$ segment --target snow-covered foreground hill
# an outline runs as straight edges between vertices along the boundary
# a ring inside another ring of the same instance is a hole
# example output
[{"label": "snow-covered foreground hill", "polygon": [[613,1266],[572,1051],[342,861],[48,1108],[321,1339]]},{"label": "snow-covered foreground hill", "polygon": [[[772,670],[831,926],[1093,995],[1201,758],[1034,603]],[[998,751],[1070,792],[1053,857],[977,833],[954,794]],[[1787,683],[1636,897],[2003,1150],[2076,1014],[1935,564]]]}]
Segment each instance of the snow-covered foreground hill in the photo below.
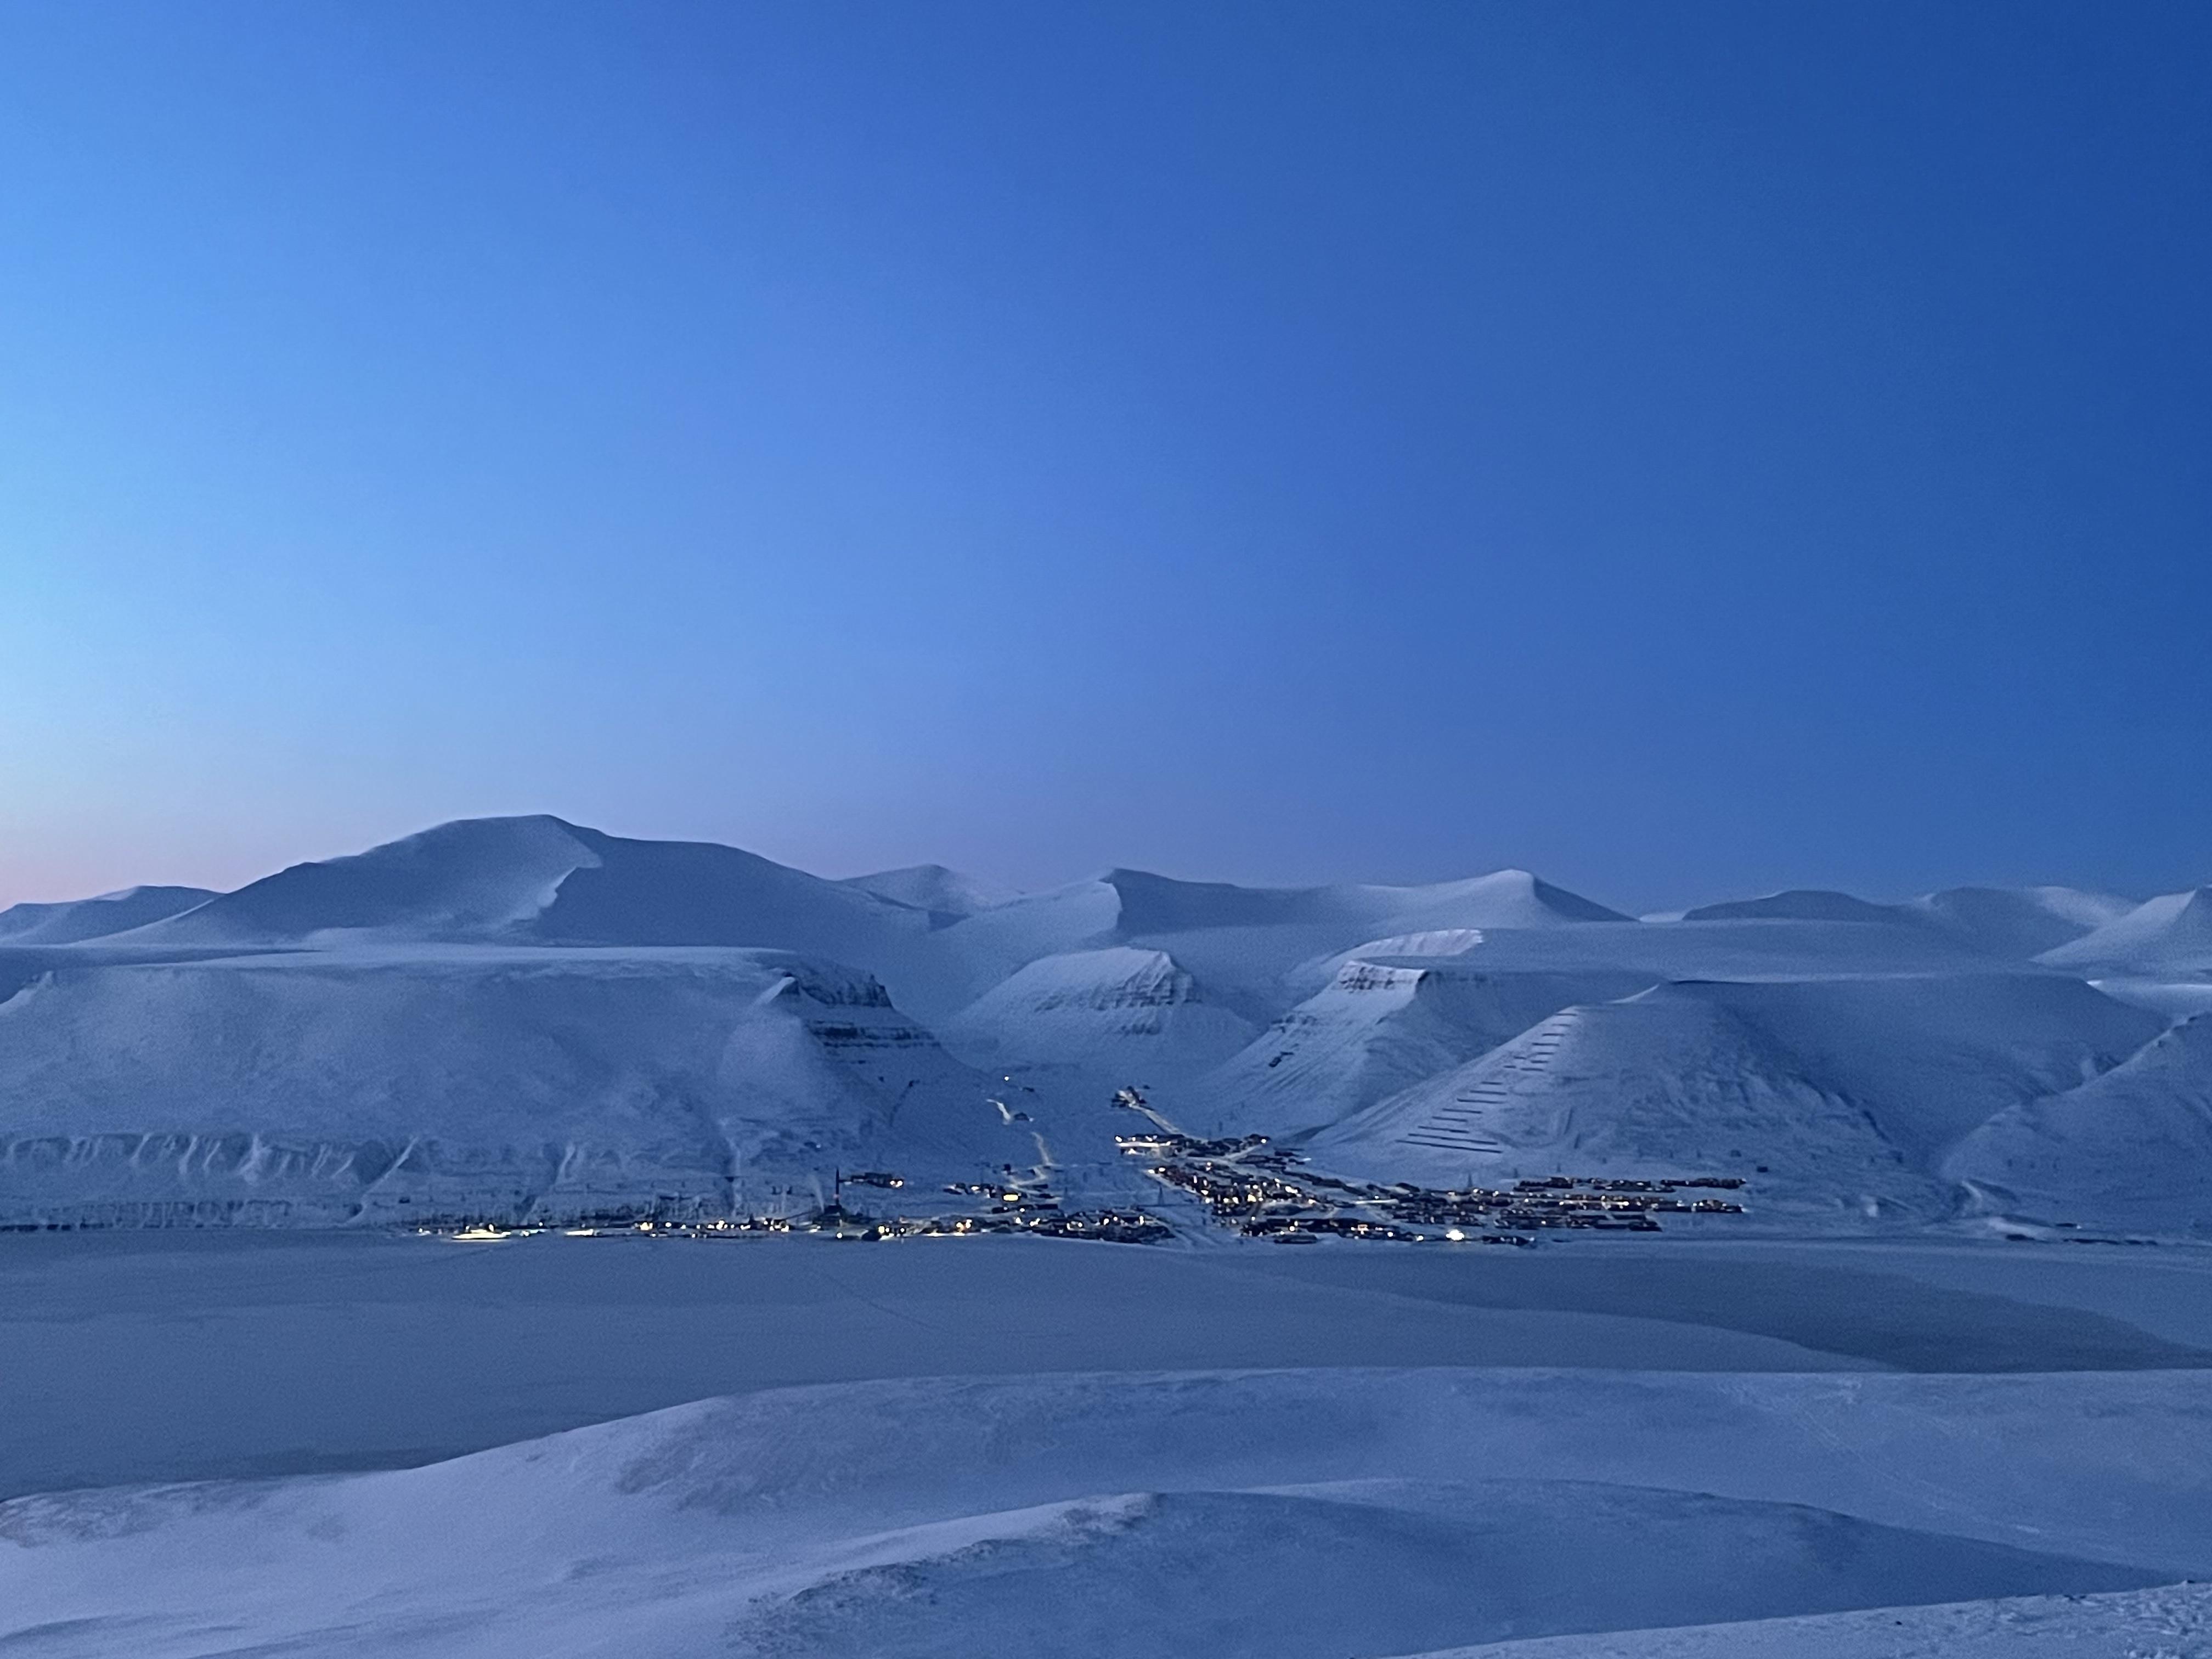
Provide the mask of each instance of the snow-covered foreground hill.
[{"label": "snow-covered foreground hill", "polygon": [[2120,1593],[2212,1571],[2212,1395],[2201,1372],[1983,1378],[1455,1370],[1297,1371],[853,1383],[702,1402],[409,1471],[269,1483],[139,1488],[21,1499],[0,1507],[0,1643],[35,1659],[243,1653],[520,1655],[1031,1656],[1297,1659],[1420,1653],[1469,1643],[2038,1595]]},{"label": "snow-covered foreground hill", "polygon": [[13,1235],[0,1252],[0,1652],[36,1659],[296,1654],[372,1659],[605,1659],[605,1656],[1377,1659],[1533,1642],[1532,1656],[1796,1654],[1844,1659],[2013,1652],[2199,1659],[2212,1536],[2212,1261],[2192,1249],[2082,1250],[2051,1244],[1581,1243],[1547,1251],[1182,1251],[992,1237],[855,1247],[805,1237],[731,1243],[547,1236],[475,1246],[407,1236],[230,1232]]},{"label": "snow-covered foreground hill", "polygon": [[2103,1594],[2051,1595],[1926,1607],[1886,1607],[1854,1613],[1636,1632],[1625,1636],[1569,1636],[1478,1644],[1404,1659],[2197,1659],[2212,1650],[2212,1585],[2186,1582],[2149,1589]]},{"label": "snow-covered foreground hill", "polygon": [[1801,1244],[1600,1238],[1524,1252],[1325,1245],[1307,1250],[1172,1250],[1008,1237],[849,1245],[805,1236],[732,1243],[547,1236],[475,1246],[375,1231],[285,1233],[227,1231],[0,1236],[0,1498],[70,1486],[367,1469],[422,1463],[703,1397],[794,1384],[940,1376],[1305,1366],[1493,1366],[1732,1372],[2112,1370],[2212,1367],[2212,1260],[2197,1250],[2083,1250],[2053,1245]]},{"label": "snow-covered foreground hill", "polygon": [[1893,904],[1808,890],[1700,907],[1680,920],[1638,921],[1519,870],[1425,885],[1252,889],[1119,870],[1044,893],[1017,896],[933,865],[832,882],[725,846],[630,840],[543,817],[456,822],[357,855],[293,866],[228,895],[156,887],[0,913],[0,1224],[333,1224],[465,1212],[547,1218],[653,1201],[784,1210],[854,1164],[890,1164],[933,1186],[1000,1168],[1051,1167],[1066,1188],[1123,1203],[1146,1184],[1113,1151],[1112,1091],[1139,1083],[1172,1121],[1200,1133],[1262,1133],[1366,1178],[1436,1185],[1552,1175],[1743,1176],[1753,1212],[1779,1226],[1867,1230],[1989,1219],[2171,1237],[2212,1237],[2212,933],[2206,891],[2128,902],[2063,888],[1959,889]]}]

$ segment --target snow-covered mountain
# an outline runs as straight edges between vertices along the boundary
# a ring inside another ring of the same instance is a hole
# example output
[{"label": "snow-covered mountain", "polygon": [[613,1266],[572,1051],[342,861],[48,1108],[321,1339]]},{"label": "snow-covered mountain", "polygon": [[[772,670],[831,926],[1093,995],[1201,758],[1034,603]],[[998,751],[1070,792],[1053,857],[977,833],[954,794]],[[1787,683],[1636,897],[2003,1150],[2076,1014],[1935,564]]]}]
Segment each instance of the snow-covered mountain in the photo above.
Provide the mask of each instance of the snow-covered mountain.
[{"label": "snow-covered mountain", "polygon": [[2164,1033],[2122,1065],[2075,1087],[2019,1104],[1995,1115],[1967,1136],[1946,1160],[1945,1174],[1972,1186],[1991,1208],[2046,1221],[2212,1237],[2212,1015],[2201,1015]]},{"label": "snow-covered mountain", "polygon": [[[543,816],[458,821],[356,855],[296,866],[226,895],[168,887],[0,912],[0,1210],[324,1220],[440,1206],[570,1207],[659,1194],[730,1197],[740,1178],[792,1186],[862,1158],[946,1169],[1045,1156],[1112,1160],[1107,1092],[1138,1082],[1188,1127],[1309,1138],[1314,1157],[1393,1181],[1583,1172],[1757,1173],[1786,1209],[1832,1220],[1934,1217],[1981,1206],[2119,1219],[2139,1192],[2142,1225],[2196,1226],[2212,1180],[2191,1127],[2212,1091],[2212,1059],[2195,1034],[2152,1041],[2212,994],[2212,889],[2135,905],[2072,888],[1954,889],[1893,905],[1809,888],[1695,908],[1668,922],[1637,922],[1520,870],[1428,885],[1268,889],[1184,881],[1130,869],[1018,897],[933,865],[831,882],[726,846],[629,840]],[[2130,1116],[2166,1154],[2155,1180],[2129,1162]],[[1030,1122],[985,1103],[1011,1073]]]},{"label": "snow-covered mountain", "polygon": [[929,929],[926,913],[853,886],[829,881],[717,844],[628,840],[544,816],[458,821],[348,857],[297,865],[135,932],[133,943],[213,945],[324,945],[403,941],[503,942],[571,945],[728,945],[793,949],[871,968]]},{"label": "snow-covered mountain", "polygon": [[1178,1078],[1216,1063],[1250,1040],[1254,1027],[1237,1014],[1209,1002],[1195,981],[1165,952],[1125,945],[1045,957],[1024,966],[942,1024],[947,1046],[979,1066],[1058,1066],[1087,1073],[1109,1091],[1121,1083]]},{"label": "snow-covered mountain", "polygon": [[1599,968],[1582,973],[1486,971],[1462,965],[1465,957],[1395,955],[1404,939],[1378,941],[1371,958],[1364,951],[1346,961],[1328,985],[1302,1002],[1190,1090],[1188,1115],[1217,1133],[1263,1133],[1279,1138],[1312,1129],[1488,1051],[1572,1003],[1627,995],[1650,983],[1648,975],[1627,969]]},{"label": "snow-covered mountain", "polygon": [[2073,969],[2160,975],[2212,976],[2212,887],[2203,887],[2152,898],[2073,941],[2047,951],[2039,959],[2051,966]]},{"label": "snow-covered mountain", "polygon": [[[1771,919],[1735,921],[1600,923],[1536,929],[1486,928],[1449,953],[1453,967],[1484,970],[1579,972],[1613,969],[1645,974],[1649,983],[1665,979],[1794,979],[1873,975],[1986,972],[1999,965],[1943,933],[1922,927]],[[1349,959],[1391,960],[1375,941],[1297,965],[1286,979],[1318,989]]]},{"label": "snow-covered mountain", "polygon": [[1753,918],[1651,925],[1601,923],[1567,929],[1455,929],[1384,938],[1293,971],[1293,982],[1327,970],[1333,977],[1220,1069],[1171,1099],[1195,1121],[1230,1131],[1290,1134],[1337,1121],[1389,1094],[1475,1058],[1570,1006],[1616,1000],[1648,988],[1683,981],[1821,981],[1849,976],[1982,973],[1990,964],[1947,936],[1920,926]]},{"label": "snow-covered mountain", "polygon": [[1937,891],[1899,908],[1923,915],[1933,925],[1992,955],[2025,960],[2077,939],[2117,919],[2133,907],[2131,902],[2111,895],[2055,885],[2017,889],[1966,887]]},{"label": "snow-covered mountain", "polygon": [[1770,982],[1674,982],[1618,1001],[1567,1008],[1486,1055],[1406,1089],[1322,1132],[1311,1143],[1316,1159],[1382,1177],[1488,1184],[1566,1170],[1633,1178],[1756,1174],[1763,1206],[1804,1214],[1936,1218],[1954,1202],[1943,1162],[1959,1143],[1997,1114],[2117,1067],[2159,1032],[2159,1019],[2059,976],[2021,973]]},{"label": "snow-covered mountain", "polygon": [[439,1213],[559,1217],[666,1198],[774,1209],[774,1189],[862,1163],[969,1176],[1035,1153],[988,1103],[983,1079],[953,1060],[864,973],[777,951],[418,946],[374,951],[267,953],[210,961],[102,963],[47,970],[0,1006],[0,1221],[332,1223]]},{"label": "snow-covered mountain", "polygon": [[137,886],[88,899],[52,903],[21,903],[0,912],[0,945],[58,945],[104,939],[179,915],[217,896],[209,890],[183,886]]},{"label": "snow-covered mountain", "polygon": [[2016,889],[1972,887],[1943,890],[1899,904],[1881,903],[1826,890],[1793,890],[1759,897],[1697,907],[1684,912],[1681,920],[1694,921],[1762,920],[1920,927],[1940,932],[1966,949],[2007,959],[2025,960],[2084,936],[2128,912],[2130,902],[2106,895],[2057,885]]},{"label": "snow-covered mountain", "polygon": [[1822,890],[1790,890],[1756,898],[1719,902],[1691,908],[1684,913],[1682,920],[1694,921],[1765,920],[1895,924],[1911,920],[1897,908],[1874,903],[1841,892]]},{"label": "snow-covered mountain", "polygon": [[1018,897],[1017,891],[935,864],[926,864],[844,878],[839,883],[929,913],[948,923]]},{"label": "snow-covered mountain", "polygon": [[1046,956],[1125,945],[1164,951],[1249,1018],[1268,1019],[1297,997],[1285,994],[1285,976],[1306,963],[1389,934],[1496,927],[1537,930],[1627,919],[1522,871],[1504,871],[1462,881],[1406,887],[1360,884],[1301,889],[1265,889],[1186,882],[1131,870],[1113,870],[1097,878],[1013,901],[974,916],[945,932],[947,981],[963,983],[970,1000],[1021,966]]}]

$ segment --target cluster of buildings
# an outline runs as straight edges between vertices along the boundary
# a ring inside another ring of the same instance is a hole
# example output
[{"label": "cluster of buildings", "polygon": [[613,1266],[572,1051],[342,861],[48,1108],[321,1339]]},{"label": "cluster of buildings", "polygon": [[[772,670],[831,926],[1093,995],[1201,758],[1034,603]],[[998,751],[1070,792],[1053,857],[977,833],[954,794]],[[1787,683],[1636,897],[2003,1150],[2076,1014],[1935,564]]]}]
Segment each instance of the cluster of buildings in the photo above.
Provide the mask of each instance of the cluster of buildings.
[{"label": "cluster of buildings", "polygon": [[757,1215],[708,1214],[693,1204],[657,1201],[648,1208],[597,1215],[566,1226],[533,1225],[477,1216],[418,1225],[416,1232],[473,1244],[555,1232],[570,1237],[630,1237],[717,1240],[801,1233],[868,1243],[919,1237],[1018,1234],[1132,1243],[1160,1243],[1173,1237],[1172,1230],[1157,1217],[1136,1209],[1064,1210],[1057,1195],[1034,1177],[951,1183],[943,1191],[981,1207],[921,1214],[874,1215],[848,1201],[848,1188],[860,1187],[894,1192],[908,1187],[904,1176],[885,1170],[835,1176],[832,1197],[806,1213]]},{"label": "cluster of buildings", "polygon": [[[1430,1189],[1405,1182],[1382,1184],[1348,1180],[1305,1170],[1300,1155],[1269,1146],[1264,1135],[1207,1140],[1160,1127],[1115,1138],[1123,1154],[1148,1160],[1145,1173],[1160,1185],[1197,1201],[1212,1220],[1248,1236],[1284,1243],[1305,1243],[1327,1236],[1398,1242],[1447,1242],[1526,1246],[1531,1234],[1551,1229],[1659,1232],[1661,1215],[1741,1214],[1742,1204],[1715,1194],[1742,1188],[1741,1177],[1701,1176],[1648,1180],[1561,1176],[1518,1181],[1510,1188]],[[1116,1098],[1159,1121],[1140,1099]]]},{"label": "cluster of buildings", "polygon": [[[1493,1188],[1434,1188],[1347,1178],[1307,1168],[1304,1157],[1255,1134],[1210,1139],[1186,1134],[1152,1109],[1136,1089],[1123,1089],[1115,1102],[1145,1118],[1148,1127],[1114,1138],[1122,1155],[1143,1161],[1144,1175],[1170,1195],[1166,1218],[1121,1198],[1113,1207],[1070,1210],[1048,1183],[1044,1165],[1023,1173],[1008,1166],[982,1179],[951,1182],[938,1194],[902,1196],[898,1215],[872,1214],[854,1194],[908,1194],[905,1176],[876,1169],[835,1176],[830,1194],[767,1215],[709,1214],[698,1200],[670,1198],[630,1212],[588,1218],[558,1228],[570,1236],[630,1235],[712,1239],[802,1232],[855,1241],[1018,1234],[1146,1244],[1175,1237],[1178,1213],[1252,1238],[1307,1244],[1328,1237],[1396,1243],[1465,1243],[1524,1247],[1547,1230],[1659,1232],[1662,1217],[1742,1214],[1741,1177],[1714,1176],[1649,1178],[1554,1175]],[[476,1218],[421,1230],[473,1242],[549,1230]]]}]

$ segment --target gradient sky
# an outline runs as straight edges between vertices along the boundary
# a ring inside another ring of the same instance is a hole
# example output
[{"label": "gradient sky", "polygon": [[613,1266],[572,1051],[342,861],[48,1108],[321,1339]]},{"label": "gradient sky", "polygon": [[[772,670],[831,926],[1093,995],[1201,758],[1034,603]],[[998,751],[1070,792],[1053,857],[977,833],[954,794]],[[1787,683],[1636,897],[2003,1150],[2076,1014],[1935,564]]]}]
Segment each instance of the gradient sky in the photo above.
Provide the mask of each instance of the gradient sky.
[{"label": "gradient sky", "polygon": [[2212,9],[2201,4],[1498,0],[1124,3],[359,0],[0,0],[0,903],[157,880],[223,885],[463,815],[546,810],[619,833],[723,839],[830,874],[932,859],[1037,885],[1115,862],[1231,880],[1426,879],[1517,863],[1631,908],[1808,884],[1889,896],[1966,881],[2069,880],[2142,894],[2212,878]]}]

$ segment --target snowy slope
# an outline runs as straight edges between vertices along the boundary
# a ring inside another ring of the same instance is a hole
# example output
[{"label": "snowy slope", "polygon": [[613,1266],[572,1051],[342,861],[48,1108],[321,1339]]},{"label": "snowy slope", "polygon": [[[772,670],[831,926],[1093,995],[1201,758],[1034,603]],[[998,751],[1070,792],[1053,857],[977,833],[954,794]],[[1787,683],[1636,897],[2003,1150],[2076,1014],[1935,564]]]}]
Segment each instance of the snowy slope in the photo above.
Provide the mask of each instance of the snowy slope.
[{"label": "snowy slope", "polygon": [[1877,1116],[1885,1134],[1914,1163],[1924,1164],[1995,1112],[2054,1089],[2070,1086],[2121,1064],[2157,1034],[2159,1020],[2069,979],[2033,972],[1984,973],[1712,988],[1712,992],[1796,1055],[1802,1069]]},{"label": "snowy slope", "polygon": [[1328,957],[1297,965],[1285,981],[1321,992],[1354,962],[1419,969],[1430,973],[1437,985],[1450,980],[1530,981],[1526,1018],[1516,1031],[1573,1001],[1609,1000],[1657,982],[1695,978],[1772,980],[1986,970],[1989,963],[1956,941],[1929,928],[1890,924],[1753,919],[1700,922],[1592,924],[1571,928],[1525,929],[1504,927],[1439,929],[1376,939]]},{"label": "snowy slope", "polygon": [[[1216,1133],[1262,1133],[1279,1139],[1334,1121],[1392,1093],[1482,1054],[1572,1003],[1626,996],[1648,984],[1648,975],[1631,970],[1597,969],[1578,973],[1486,973],[1467,965],[1468,953],[1397,955],[1402,939],[1382,940],[1342,963],[1332,982],[1277,1021],[1249,1045],[1169,1103],[1185,1117]],[[1413,935],[1420,945],[1461,935]]]},{"label": "snowy slope", "polygon": [[1465,927],[1430,929],[1392,935],[1366,942],[1339,955],[1329,966],[1336,969],[1354,959],[1377,961],[1408,958],[1424,961],[1462,957],[1483,945],[1486,935],[1481,928]]},{"label": "snowy slope", "polygon": [[1693,908],[1681,917],[1690,921],[1787,921],[1928,927],[1966,949],[2008,960],[2026,960],[2081,937],[2132,908],[2130,902],[2100,893],[2049,885],[2019,889],[1972,887],[1944,890],[1899,904],[1878,903],[1828,890],[1792,890],[1760,897]]},{"label": "snowy slope", "polygon": [[1874,903],[1841,892],[1822,890],[1790,890],[1753,899],[1725,902],[1691,908],[1684,913],[1683,920],[1692,921],[1767,920],[1873,923],[1881,925],[1911,925],[1915,919],[1895,907]]},{"label": "snowy slope", "polygon": [[1613,1003],[1567,1009],[1483,1058],[1401,1091],[1321,1132],[1309,1149],[1321,1168],[1440,1186],[1492,1185],[1564,1172],[1650,1178],[1776,1170],[1760,1180],[1761,1204],[1812,1212],[1928,1217],[1941,1210],[1941,1192],[1925,1173],[1908,1167],[1864,1114],[1803,1076],[1795,1057],[1722,1000],[1673,985]]},{"label": "snowy slope", "polygon": [[2156,896],[2081,938],[2045,952],[2040,959],[2051,966],[2072,969],[2199,977],[2212,976],[2212,886]]},{"label": "snowy slope", "polygon": [[310,945],[423,940],[611,945],[730,945],[791,949],[873,969],[896,957],[930,927],[927,914],[849,885],[830,882],[733,848],[713,844],[626,840],[544,816],[458,821],[351,856],[294,866],[133,934],[135,942],[185,945]]},{"label": "snowy slope", "polygon": [[1239,1015],[1210,1002],[1197,982],[1164,952],[1123,946],[1046,957],[1023,967],[939,1027],[951,1051],[980,1067],[1048,1066],[1091,1073],[1108,1091],[1126,1083],[1181,1077],[1216,1063],[1251,1040],[1254,1027]]},{"label": "snowy slope", "polygon": [[930,944],[935,970],[931,978],[931,995],[908,1003],[924,1018],[940,1019],[966,1006],[1030,963],[1044,957],[1127,943],[1118,933],[1119,892],[1109,881],[1082,882],[1018,898],[963,920],[933,935]]},{"label": "snowy slope", "polygon": [[1926,895],[1899,908],[1923,916],[1929,923],[1992,955],[2023,961],[2077,939],[2118,918],[2133,907],[2132,902],[2106,894],[2054,885],[2020,889],[1956,888]]},{"label": "snowy slope", "polygon": [[1152,1659],[1345,1659],[1511,1638],[1741,1620],[2001,1595],[2127,1591],[2212,1567],[2203,1380],[2191,1373],[1997,1379],[1424,1370],[923,1381],[784,1390],[675,1408],[405,1472],[317,1480],[61,1494],[0,1505],[0,1643],[31,1659],[241,1651],[593,1656],[646,1651],[907,1659],[1135,1654]]},{"label": "snowy slope", "polygon": [[1987,974],[1804,981],[1670,983],[1618,1002],[1570,1008],[1490,1054],[1385,1099],[1315,1137],[1316,1161],[1379,1176],[1455,1184],[1566,1172],[1654,1176],[1756,1173],[1762,1206],[1808,1217],[1935,1217],[1950,1207],[1952,1185],[1939,1166],[1953,1146],[1996,1113],[2114,1067],[2157,1034],[2158,1019],[2055,975]]},{"label": "snowy slope", "polygon": [[1450,1649],[1401,1659],[2198,1659],[2212,1651],[2212,1584],[2184,1583],[2142,1590],[2003,1599],[1636,1632],[1632,1633],[1542,1638]]},{"label": "snowy slope", "polygon": [[1285,995],[1279,981],[1299,963],[1352,948],[1381,935],[1441,929],[1546,928],[1626,918],[1523,872],[1506,871],[1462,881],[1407,887],[1356,884],[1308,889],[1261,889],[1179,881],[1136,871],[1114,870],[1096,879],[1017,900],[963,921],[941,934],[941,948],[970,1000],[1027,963],[1048,955],[1125,945],[1165,951],[1218,994],[1237,1000],[1248,1018],[1268,1018],[1315,986]]},{"label": "snowy slope", "polygon": [[720,1207],[845,1163],[901,1161],[967,1174],[1021,1152],[972,1074],[893,1007],[867,975],[778,952],[417,948],[267,955],[190,963],[93,963],[48,971],[0,1007],[0,1219],[73,1217],[147,1223],[201,1220],[324,1223],[439,1212],[563,1213],[671,1194]]},{"label": "snowy slope", "polygon": [[2201,1015],[2163,1034],[2126,1063],[2074,1089],[2013,1107],[1993,1118],[1966,1139],[1946,1163],[1948,1174],[1974,1185],[1991,1208],[2039,1219],[2212,1237],[2212,1015]]},{"label": "snowy slope", "polygon": [[[1387,938],[1292,972],[1293,982],[1322,968],[1334,977],[1194,1091],[1185,1109],[1198,1121],[1281,1135],[1336,1121],[1388,1094],[1458,1066],[1573,1004],[1615,1000],[1658,983],[1695,978],[1818,981],[1899,974],[1964,973],[1963,984],[1988,974],[1988,963],[1938,932],[1916,924],[1759,919],[1662,924],[1598,924],[1545,930],[1466,929]],[[2051,975],[2056,996],[2075,1001],[2067,981]],[[2148,1031],[2147,1023],[2122,1017],[2126,1032]]]},{"label": "snowy slope", "polygon": [[0,945],[60,945],[100,939],[173,916],[218,896],[209,890],[179,886],[137,886],[89,899],[54,903],[23,903],[0,912]]},{"label": "snowy slope", "polygon": [[836,884],[860,890],[906,906],[928,912],[947,923],[1008,902],[1019,896],[1014,890],[933,863],[844,878]]},{"label": "snowy slope", "polygon": [[483,938],[524,931],[552,903],[563,880],[580,869],[597,867],[601,860],[586,832],[548,816],[451,822],[361,854],[294,866],[144,931],[149,942],[183,944],[307,943],[324,936],[382,933],[404,938]]},{"label": "snowy slope", "polygon": [[[1816,979],[1869,975],[1987,972],[1993,965],[1986,957],[1934,928],[1891,924],[1751,919],[1742,921],[1598,923],[1536,929],[1491,927],[1477,929],[1481,937],[1452,953],[1455,964],[1486,971],[1560,972],[1615,971],[1643,974],[1649,982],[1685,978]],[[1351,957],[1385,960],[1376,945],[1363,943],[1347,951],[1298,964],[1290,980],[1316,990]]]}]

